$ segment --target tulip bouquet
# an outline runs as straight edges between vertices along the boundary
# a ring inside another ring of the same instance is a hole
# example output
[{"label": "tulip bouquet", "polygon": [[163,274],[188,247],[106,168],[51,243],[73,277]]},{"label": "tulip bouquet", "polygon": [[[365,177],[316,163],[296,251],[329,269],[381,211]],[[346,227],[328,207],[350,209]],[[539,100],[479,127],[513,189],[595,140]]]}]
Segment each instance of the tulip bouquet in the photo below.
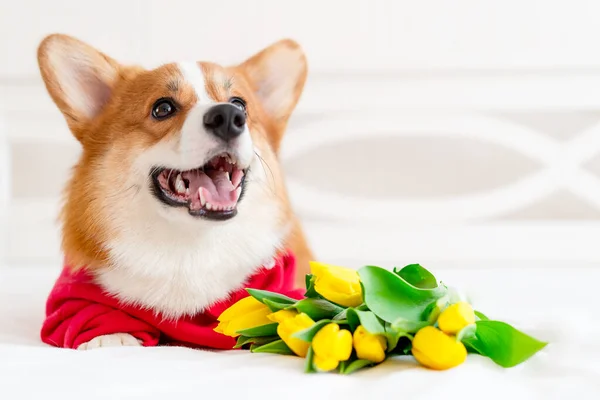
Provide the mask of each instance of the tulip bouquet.
[{"label": "tulip bouquet", "polygon": [[391,271],[376,266],[367,266],[357,271],[350,269],[313,262],[311,266],[311,274],[306,276],[306,291],[304,300],[296,300],[277,293],[248,289],[249,296],[236,303],[222,313],[215,331],[237,338],[236,348],[249,348],[252,352],[294,355],[306,358],[305,367],[306,372],[335,371],[346,374],[381,363],[388,357],[412,355],[422,366],[442,371],[464,363],[468,353],[475,353],[488,357],[501,366],[507,368],[520,364],[543,348],[546,344],[518,330],[506,323],[489,319],[433,276],[429,271],[416,263]]}]

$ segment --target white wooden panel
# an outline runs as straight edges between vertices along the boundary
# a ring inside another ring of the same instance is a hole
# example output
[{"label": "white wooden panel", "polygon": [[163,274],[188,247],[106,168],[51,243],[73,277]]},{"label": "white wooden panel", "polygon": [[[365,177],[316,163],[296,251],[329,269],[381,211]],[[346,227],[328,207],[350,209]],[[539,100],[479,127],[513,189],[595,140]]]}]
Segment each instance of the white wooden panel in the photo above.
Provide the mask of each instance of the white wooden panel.
[{"label": "white wooden panel", "polygon": [[40,39],[46,34],[58,31],[74,35],[86,40],[121,60],[152,65],[160,61],[195,58],[226,62],[235,61],[282,37],[291,37],[303,44],[310,58],[312,69],[325,71],[456,69],[557,68],[576,69],[600,66],[600,54],[591,44],[591,38],[600,37],[600,24],[596,23],[600,10],[600,3],[593,0],[554,1],[522,0],[489,1],[469,0],[415,2],[410,0],[344,0],[289,2],[276,0],[232,1],[143,0],[88,2],[73,0],[57,0],[50,2],[35,0],[10,1],[0,0],[0,54],[4,55],[0,68],[0,76],[32,77],[36,75],[35,50]]},{"label": "white wooden panel", "polygon": [[115,57],[130,62],[138,60],[140,56],[139,42],[145,8],[140,0],[119,0],[87,1],[67,0],[49,1],[27,0],[22,1],[0,0],[0,51],[2,62],[0,62],[0,80],[9,76],[30,78],[38,75],[36,56],[37,47],[45,35],[52,33],[66,33],[74,35],[97,46]]},{"label": "white wooden panel", "polygon": [[445,1],[377,0],[373,1],[347,0],[290,2],[273,0],[216,2],[175,0],[168,3],[158,0],[151,0],[151,44],[147,49],[152,52],[154,60],[192,57],[191,46],[196,47],[197,56],[209,59],[233,60],[280,37],[292,37],[302,43],[310,57],[312,68],[316,70],[366,70],[462,68],[470,69],[485,68],[575,67],[600,65],[600,54],[589,49],[589,37],[600,37],[600,26],[597,22],[600,6],[597,1],[548,1],[514,0],[497,1],[463,0]]}]

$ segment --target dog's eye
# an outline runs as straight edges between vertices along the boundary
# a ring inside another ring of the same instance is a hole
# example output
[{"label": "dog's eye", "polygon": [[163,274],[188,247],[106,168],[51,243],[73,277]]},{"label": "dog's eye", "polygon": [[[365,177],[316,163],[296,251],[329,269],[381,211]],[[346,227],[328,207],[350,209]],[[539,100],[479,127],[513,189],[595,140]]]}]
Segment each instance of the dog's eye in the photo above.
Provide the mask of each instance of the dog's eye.
[{"label": "dog's eye", "polygon": [[229,99],[229,102],[237,107],[243,111],[246,112],[246,101],[243,99],[239,97],[231,97],[233,98]]},{"label": "dog's eye", "polygon": [[167,118],[174,114],[176,110],[176,108],[172,100],[168,99],[158,99],[154,104],[152,110],[152,117],[158,120],[162,120]]}]

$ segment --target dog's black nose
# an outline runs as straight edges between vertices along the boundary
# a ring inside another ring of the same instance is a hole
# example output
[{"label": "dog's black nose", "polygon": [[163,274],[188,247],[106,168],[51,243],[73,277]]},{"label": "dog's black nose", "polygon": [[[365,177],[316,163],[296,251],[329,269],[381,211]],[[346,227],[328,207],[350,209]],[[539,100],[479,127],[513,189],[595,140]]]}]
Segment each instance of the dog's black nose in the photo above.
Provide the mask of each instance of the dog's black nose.
[{"label": "dog's black nose", "polygon": [[209,109],[205,114],[203,118],[203,122],[206,129],[211,132],[216,136],[227,141],[235,138],[242,134],[244,130],[244,126],[246,122],[246,116],[244,111],[237,107],[231,104],[218,104]]}]

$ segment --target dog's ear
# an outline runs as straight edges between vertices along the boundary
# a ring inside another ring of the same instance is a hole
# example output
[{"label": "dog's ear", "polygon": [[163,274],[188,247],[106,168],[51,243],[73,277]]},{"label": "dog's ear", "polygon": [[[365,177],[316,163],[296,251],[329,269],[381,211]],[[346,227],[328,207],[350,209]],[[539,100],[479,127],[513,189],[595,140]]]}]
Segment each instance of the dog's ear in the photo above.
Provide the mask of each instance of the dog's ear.
[{"label": "dog's ear", "polygon": [[88,45],[67,35],[54,34],[45,38],[41,43],[38,49],[38,61],[42,77],[49,93],[65,117],[76,138],[81,141],[81,130],[85,124],[98,115],[109,100],[115,84],[119,75],[120,66],[117,62]]},{"label": "dog's ear", "polygon": [[[287,39],[275,43],[253,56],[239,66],[245,75],[262,104],[264,110],[276,125],[278,129],[278,135],[282,135],[289,117],[300,97],[305,83],[307,74],[307,62],[304,53],[299,45],[294,41]],[[282,138],[278,137],[277,142]]]}]

